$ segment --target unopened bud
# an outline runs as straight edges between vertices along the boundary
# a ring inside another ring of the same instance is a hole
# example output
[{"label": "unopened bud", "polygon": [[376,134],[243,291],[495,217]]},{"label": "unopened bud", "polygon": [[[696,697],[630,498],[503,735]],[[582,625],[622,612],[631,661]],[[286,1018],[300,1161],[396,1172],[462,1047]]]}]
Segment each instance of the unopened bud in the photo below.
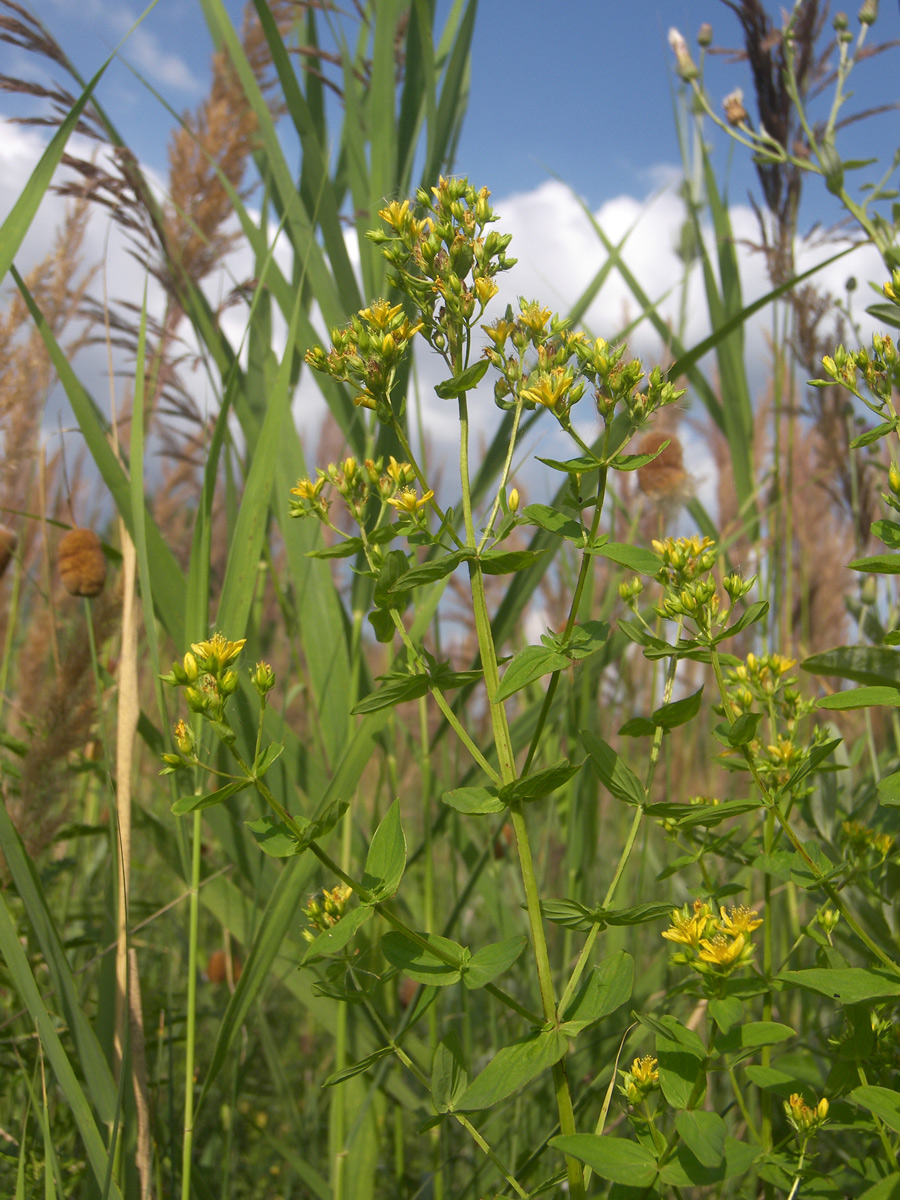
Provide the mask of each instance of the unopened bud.
[{"label": "unopened bud", "polygon": [[865,0],[860,10],[858,17],[859,23],[863,25],[872,25],[877,20],[878,14],[878,0]]},{"label": "unopened bud", "polygon": [[723,103],[726,119],[730,125],[737,127],[747,122],[748,115],[743,102],[743,92],[742,88],[736,88],[724,98]]},{"label": "unopened bud", "polygon": [[698,45],[705,48],[712,44],[713,36],[713,32],[712,25],[707,22],[702,23],[698,32],[697,39]]},{"label": "unopened bud", "polygon": [[508,502],[509,510],[514,513],[518,511],[520,499],[518,489],[514,488],[509,492]]}]

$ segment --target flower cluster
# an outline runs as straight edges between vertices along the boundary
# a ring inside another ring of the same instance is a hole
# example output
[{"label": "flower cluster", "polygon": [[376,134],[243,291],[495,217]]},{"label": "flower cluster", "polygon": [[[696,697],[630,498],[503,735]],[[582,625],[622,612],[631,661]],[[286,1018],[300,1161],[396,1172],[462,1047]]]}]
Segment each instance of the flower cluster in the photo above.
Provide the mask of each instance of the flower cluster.
[{"label": "flower cluster", "polygon": [[[748,744],[748,750],[753,755],[760,773],[770,786],[782,787],[808,756],[812,747],[825,740],[826,732],[816,729],[811,744],[799,741],[799,724],[815,710],[815,700],[804,700],[796,685],[797,677],[791,673],[797,662],[777,653],[758,655],[749,653],[744,662],[726,673],[726,687],[732,713],[738,717],[760,708],[769,719],[770,739],[754,738]],[[717,711],[724,713],[724,707],[718,707]]]},{"label": "flower cluster", "polygon": [[673,910],[670,929],[664,930],[662,936],[682,947],[672,957],[672,963],[687,964],[703,976],[723,978],[752,960],[753,950],[750,935],[763,924],[756,911],[743,906],[721,907],[717,916],[711,904],[698,899],[692,905]]},{"label": "flower cluster", "polygon": [[[207,640],[193,644],[180,662],[173,662],[170,673],[159,677],[170,686],[183,688],[186,701],[192,712],[211,722],[226,738],[234,737],[225,725],[225,704],[239,685],[239,677],[233,666],[247,640],[230,641],[217,631]],[[197,748],[194,734],[182,719],[174,726],[174,740],[177,752],[162,755],[168,773],[197,764]],[[251,684],[263,700],[275,683],[275,675],[270,665],[260,661],[251,672]]]},{"label": "flower cluster", "polygon": [[329,890],[325,889],[321,894],[321,898],[311,897],[304,911],[310,927],[302,931],[302,935],[307,942],[313,942],[318,934],[332,928],[344,914],[353,889],[349,886],[341,884]]},{"label": "flower cluster", "polygon": [[855,820],[843,820],[841,827],[844,842],[846,849],[845,861],[850,877],[860,873],[866,874],[875,866],[880,866],[893,851],[896,839],[893,835],[885,831],[878,832]]},{"label": "flower cluster", "polygon": [[620,1070],[619,1074],[623,1077],[619,1090],[632,1106],[636,1106],[646,1099],[648,1095],[659,1088],[659,1075],[657,1059],[649,1055],[639,1058],[635,1058],[629,1071]]},{"label": "flower cluster", "polygon": [[391,232],[373,231],[367,237],[382,247],[385,257],[394,269],[393,284],[412,299],[419,314],[425,337],[452,365],[468,358],[468,333],[498,289],[493,277],[516,264],[505,256],[512,236],[486,230],[497,219],[489,203],[489,189],[476,190],[465,178],[441,178],[435,188],[417,190],[416,199],[424,216],[418,217],[411,211],[409,201],[393,202],[378,213]]},{"label": "flower cluster", "polygon": [[415,488],[416,472],[409,462],[398,462],[392,455],[386,468],[382,459],[360,461],[350,456],[338,464],[332,463],[325,469],[317,469],[317,479],[303,478],[291,490],[290,515],[297,518],[314,515],[334,529],[328,518],[332,492],[339,494],[352,519],[362,527],[366,509],[371,501],[391,506],[401,514],[418,522],[422,519],[424,508],[433,495],[431,490],[420,496]]},{"label": "flower cluster", "polygon": [[737,572],[724,577],[722,586],[729,600],[728,608],[720,612],[721,603],[717,585],[711,573],[717,558],[717,548],[710,538],[694,535],[688,538],[667,538],[662,541],[653,540],[652,547],[661,558],[663,564],[657,576],[664,589],[663,600],[656,610],[663,618],[676,620],[690,618],[701,635],[710,638],[728,619],[737,601],[745,596],[754,586],[755,577],[745,581]]},{"label": "flower cluster", "polygon": [[402,304],[391,305],[387,300],[379,299],[352,317],[347,327],[332,330],[332,349],[327,353],[317,345],[306,352],[305,361],[314,369],[340,382],[347,382],[357,391],[353,402],[358,406],[373,410],[384,423],[392,421],[391,395],[399,365],[408,352],[409,344],[422,327],[421,323],[411,323],[404,313]]},{"label": "flower cluster", "polygon": [[[875,333],[872,339],[871,351],[865,348],[849,352],[842,344],[837,347],[833,356],[826,356],[822,360],[827,379],[810,381],[813,385],[823,387],[836,383],[849,391],[879,415],[891,415],[891,394],[900,388],[900,355],[890,335]],[[884,285],[884,294],[896,304],[900,295],[900,272],[894,271],[893,283]],[[868,396],[861,390],[865,386]]]},{"label": "flower cluster", "polygon": [[788,1100],[784,1102],[784,1109],[788,1121],[803,1142],[815,1134],[826,1122],[829,1106],[828,1100],[824,1097],[814,1106],[809,1106],[798,1093],[793,1093]]}]

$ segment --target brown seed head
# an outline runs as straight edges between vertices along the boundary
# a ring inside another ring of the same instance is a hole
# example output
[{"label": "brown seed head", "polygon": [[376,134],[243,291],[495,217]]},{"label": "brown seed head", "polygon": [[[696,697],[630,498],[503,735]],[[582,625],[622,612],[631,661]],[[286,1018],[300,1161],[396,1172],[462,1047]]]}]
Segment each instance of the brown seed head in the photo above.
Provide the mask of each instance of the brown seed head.
[{"label": "brown seed head", "polygon": [[675,434],[663,431],[647,432],[639,441],[637,450],[640,455],[654,453],[666,442],[670,443],[654,460],[639,468],[637,472],[639,488],[648,498],[657,502],[673,500],[680,501],[689,496],[691,491],[690,480],[684,468],[682,446]]},{"label": "brown seed head", "polygon": [[106,561],[99,537],[90,529],[76,527],[68,531],[60,541],[58,552],[58,567],[63,584],[71,595],[95,597],[103,590],[106,574]]},{"label": "brown seed head", "polygon": [[18,537],[16,533],[4,526],[0,526],[0,578],[4,574],[18,545]]},{"label": "brown seed head", "polygon": [[[209,955],[206,974],[208,982],[215,984],[219,984],[227,980],[227,961],[225,951],[218,948]],[[232,955],[233,980],[237,983],[242,971],[242,965],[237,956]]]}]

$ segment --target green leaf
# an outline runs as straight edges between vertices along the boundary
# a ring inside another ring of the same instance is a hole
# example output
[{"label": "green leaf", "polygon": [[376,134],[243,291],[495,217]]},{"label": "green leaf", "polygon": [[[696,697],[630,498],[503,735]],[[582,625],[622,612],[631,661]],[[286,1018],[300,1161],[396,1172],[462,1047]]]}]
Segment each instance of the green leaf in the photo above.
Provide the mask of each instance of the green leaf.
[{"label": "green leaf", "polygon": [[768,612],[769,604],[765,601],[760,601],[753,604],[730,626],[713,638],[713,643],[716,645],[742,631],[752,624],[758,621]]},{"label": "green leaf", "polygon": [[634,961],[626,951],[618,951],[595,966],[561,1016],[565,1032],[574,1035],[617,1009],[631,998],[634,975]]},{"label": "green leaf", "polygon": [[817,701],[817,708],[837,711],[880,706],[900,707],[900,690],[887,686],[864,686],[832,694]]},{"label": "green leaf", "polygon": [[649,1188],[658,1176],[657,1158],[643,1145],[617,1136],[590,1134],[557,1135],[548,1142],[553,1148],[586,1164],[602,1179],[643,1189]]},{"label": "green leaf", "polygon": [[390,551],[385,555],[374,586],[373,599],[376,607],[387,610],[404,607],[406,600],[393,594],[393,588],[399,582],[411,571],[406,553],[399,549]]},{"label": "green leaf", "polygon": [[254,764],[253,773],[255,778],[261,778],[281,755],[284,750],[284,744],[271,743],[262,753]]},{"label": "green leaf", "polygon": [[480,359],[460,373],[460,375],[438,383],[434,389],[436,395],[442,399],[452,399],[475,388],[485,375],[489,364],[487,359]]},{"label": "green leaf", "polygon": [[592,457],[584,456],[562,461],[538,456],[537,460],[552,469],[572,475],[582,475],[599,469],[603,464],[602,460]]},{"label": "green leaf", "polygon": [[891,433],[896,428],[896,422],[890,421],[878,425],[853,438],[849,444],[851,449],[856,449],[861,448],[881,439]]},{"label": "green leaf", "polygon": [[384,900],[395,894],[405,869],[407,848],[400,815],[400,802],[398,797],[390,807],[375,832],[368,850],[362,882],[364,888],[371,893],[371,903]]},{"label": "green leaf", "polygon": [[790,1039],[796,1036],[796,1031],[789,1026],[780,1023],[768,1021],[743,1023],[722,1034],[716,1042],[716,1050],[725,1053],[734,1053],[741,1050],[750,1051],[763,1046],[771,1046]]},{"label": "green leaf", "polygon": [[657,1035],[656,1044],[656,1055],[658,1063],[660,1088],[668,1104],[676,1110],[686,1109],[694,1094],[694,1090],[703,1072],[703,1058],[692,1052],[682,1045]]},{"label": "green leaf", "polygon": [[463,787],[443,793],[441,801],[457,811],[473,815],[481,815],[503,811],[507,806],[506,802],[500,799],[497,788],[487,787]]},{"label": "green leaf", "polygon": [[374,632],[376,639],[380,644],[389,645],[393,640],[394,636],[397,631],[391,611],[386,609],[374,609],[367,614],[367,618]]},{"label": "green leaf", "polygon": [[509,574],[528,569],[543,558],[548,553],[548,549],[532,550],[517,550],[507,551],[491,549],[480,555],[478,560],[484,574],[494,576]]},{"label": "green leaf", "polygon": [[790,864],[790,876],[793,882],[800,887],[807,889],[820,886],[822,881],[834,873],[835,867],[816,841],[807,841],[803,847],[812,862],[812,868],[798,850],[793,854]]},{"label": "green leaf", "polygon": [[613,796],[628,804],[642,806],[646,798],[644,789],[638,778],[609,745],[598,736],[588,731],[581,731],[581,737],[597,775]]},{"label": "green leaf", "polygon": [[735,996],[720,998],[711,998],[708,1003],[708,1011],[718,1027],[722,1034],[727,1034],[736,1025],[743,1020],[744,1012],[743,1002]]},{"label": "green leaf", "polygon": [[892,520],[879,520],[872,523],[870,527],[870,532],[890,548],[900,550],[900,523]]},{"label": "green leaf", "polygon": [[529,802],[544,798],[560,788],[580,771],[584,763],[572,764],[566,759],[562,759],[550,766],[534,772],[500,788],[499,796],[507,805],[516,802]]},{"label": "green leaf", "polygon": [[274,820],[266,815],[255,820],[244,822],[259,846],[267,854],[276,858],[293,857],[307,847],[301,845],[293,831],[283,822]]},{"label": "green leaf", "polygon": [[484,1069],[472,1082],[457,1102],[457,1111],[476,1111],[488,1108],[511,1095],[558,1062],[567,1052],[568,1040],[558,1029],[549,1029],[527,1035],[500,1049]]},{"label": "green leaf", "polygon": [[306,552],[306,557],[317,559],[337,559],[355,556],[364,551],[364,544],[361,538],[352,537],[341,541],[332,546],[314,549]]},{"label": "green leaf", "polygon": [[900,686],[900,657],[892,650],[869,646],[838,647],[807,658],[800,664],[802,669],[813,674],[840,677],[865,685],[879,685]]},{"label": "green leaf", "polygon": [[726,801],[716,804],[705,802],[694,804],[679,804],[668,802],[662,802],[648,806],[645,811],[647,815],[672,821],[680,828],[712,827],[732,817],[754,811],[761,807],[761,800],[754,798]]},{"label": "green leaf", "polygon": [[[760,1152],[759,1147],[747,1144],[726,1136],[724,1144],[724,1160],[711,1167],[704,1164],[693,1154],[686,1144],[676,1147],[674,1155],[660,1170],[660,1178],[663,1183],[675,1188],[701,1187],[718,1184],[726,1179],[746,1176]],[[698,1116],[703,1117],[717,1115],[700,1112]]]},{"label": "green leaf", "polygon": [[495,700],[499,702],[508,699],[517,691],[545,675],[565,669],[570,665],[568,660],[563,654],[545,647],[532,645],[517,653],[507,667],[495,694]]},{"label": "green leaf", "polygon": [[747,745],[755,738],[758,725],[762,717],[762,713],[747,712],[742,714],[729,726],[725,727],[725,736],[729,745],[735,748]]},{"label": "green leaf", "polygon": [[897,772],[884,777],[878,781],[877,788],[880,804],[887,806],[900,806],[900,772]]},{"label": "green leaf", "polygon": [[892,574],[900,574],[900,554],[881,554],[857,559],[847,564],[850,569],[865,573]]},{"label": "green leaf", "polygon": [[324,1087],[333,1087],[366,1072],[385,1058],[393,1054],[393,1047],[388,1046],[381,1048],[343,1069],[333,1073],[326,1078],[322,1085]]},{"label": "green leaf", "polygon": [[600,546],[591,546],[586,549],[586,553],[607,558],[637,573],[653,577],[658,574],[662,566],[662,561],[656,554],[643,548],[632,546],[626,543],[607,542]]},{"label": "green leaf", "polygon": [[660,707],[653,712],[652,719],[654,726],[668,730],[686,723],[693,719],[699,711],[703,692],[703,686],[698,691],[688,696]]},{"label": "green leaf", "polygon": [[579,545],[584,542],[584,529],[580,523],[559,510],[545,505],[537,504],[527,505],[523,511],[522,516],[525,521],[565,538]]},{"label": "green leaf", "polygon": [[458,1033],[455,1029],[451,1029],[441,1040],[437,1046],[432,1061],[431,1084],[432,1101],[438,1112],[451,1112],[468,1085],[468,1071],[466,1067],[464,1055]]},{"label": "green leaf", "polygon": [[900,1172],[895,1171],[870,1187],[858,1197],[858,1200],[900,1200]]},{"label": "green leaf", "polygon": [[383,936],[380,943],[382,951],[389,962],[415,981],[426,985],[447,986],[459,981],[463,968],[467,965],[468,951],[459,944],[439,935],[422,933],[421,937],[431,949],[419,944],[400,931],[392,930]]},{"label": "green leaf", "polygon": [[812,968],[796,971],[783,971],[774,977],[782,983],[807,989],[836,1000],[846,1005],[894,998],[900,996],[900,976],[880,968]]},{"label": "green leaf", "polygon": [[462,977],[464,985],[470,990],[482,988],[508,970],[519,957],[527,944],[527,938],[523,935],[517,935],[499,942],[486,945],[472,955]]},{"label": "green leaf", "polygon": [[230,783],[210,793],[198,795],[188,795],[181,797],[172,804],[170,812],[175,815],[182,815],[200,809],[216,805],[251,786],[251,781],[243,780]]},{"label": "green leaf", "polygon": [[620,736],[637,737],[651,736],[656,732],[656,727],[653,721],[649,718],[643,718],[639,717],[631,719],[621,726],[618,731]]},{"label": "green leaf", "polygon": [[318,934],[314,941],[310,943],[300,965],[306,965],[318,959],[336,954],[348,944],[358,930],[373,914],[373,908],[368,905],[362,905],[346,912],[334,925]]},{"label": "green leaf", "polygon": [[463,562],[474,557],[473,550],[460,550],[439,558],[431,559],[419,566],[411,568],[400,575],[396,582],[388,588],[389,596],[396,597],[409,592],[420,586],[434,582],[449,576]]},{"label": "green leaf", "polygon": [[724,1152],[726,1133],[725,1123],[717,1113],[700,1110],[689,1110],[676,1113],[675,1123],[677,1130],[685,1145],[703,1166],[716,1169],[724,1160]]},{"label": "green leaf", "polygon": [[849,1100],[869,1110],[894,1132],[900,1132],[900,1095],[897,1091],[880,1086],[872,1085],[866,1085],[855,1088],[849,1095]]},{"label": "green leaf", "polygon": [[353,715],[372,713],[425,695],[429,692],[430,682],[426,675],[401,674],[382,677],[386,680],[380,688],[366,696],[351,709]]}]

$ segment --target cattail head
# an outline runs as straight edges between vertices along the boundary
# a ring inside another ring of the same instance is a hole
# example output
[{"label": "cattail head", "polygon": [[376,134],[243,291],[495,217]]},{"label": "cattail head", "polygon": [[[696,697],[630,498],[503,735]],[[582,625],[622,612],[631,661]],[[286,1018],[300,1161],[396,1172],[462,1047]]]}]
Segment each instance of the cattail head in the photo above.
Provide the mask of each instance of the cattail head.
[{"label": "cattail head", "polygon": [[18,537],[16,533],[4,526],[0,525],[0,578],[4,574],[18,545]]},{"label": "cattail head", "polygon": [[58,552],[58,566],[61,579],[66,589],[70,594],[78,596],[95,597],[103,590],[106,574],[106,561],[99,537],[90,529],[76,527],[68,531],[60,541]]},{"label": "cattail head", "polygon": [[638,454],[653,454],[667,441],[667,446],[650,462],[639,468],[637,472],[639,488],[648,498],[657,503],[682,502],[692,494],[692,482],[684,468],[682,445],[674,433],[659,430],[646,433],[639,441],[637,448]]},{"label": "cattail head", "polygon": [[[214,984],[220,984],[228,979],[228,970],[227,957],[224,950],[219,949],[212,952],[209,956],[206,974],[207,981]],[[236,956],[232,956],[232,981],[237,982],[242,972],[242,964]]]}]

